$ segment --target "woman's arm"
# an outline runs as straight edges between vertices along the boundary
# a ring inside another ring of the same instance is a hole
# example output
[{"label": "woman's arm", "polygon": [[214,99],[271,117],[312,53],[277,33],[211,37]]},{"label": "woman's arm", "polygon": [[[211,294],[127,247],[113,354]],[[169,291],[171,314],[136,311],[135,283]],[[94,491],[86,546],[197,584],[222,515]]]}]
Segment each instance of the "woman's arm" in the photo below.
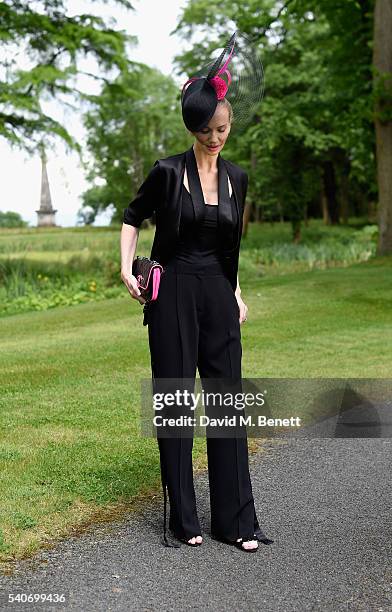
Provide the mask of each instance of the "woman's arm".
[{"label": "woman's arm", "polygon": [[132,265],[133,263],[137,245],[139,232],[139,228],[123,222],[120,239],[121,257],[121,278],[133,298],[138,300],[142,304],[146,302],[143,298],[139,298],[140,294],[135,276],[132,275]]},{"label": "woman's arm", "polygon": [[242,299],[241,296],[241,290],[239,284],[238,273],[237,275],[237,287],[235,293],[239,309],[239,320],[240,324],[247,320],[248,308],[248,307]]},{"label": "woman's arm", "polygon": [[239,277],[237,272],[237,286],[235,292],[236,296],[240,296],[241,295],[241,291],[239,283]]},{"label": "woman's arm", "polygon": [[139,229],[144,219],[151,217],[159,204],[163,194],[163,178],[159,162],[157,159],[152,168],[142,184],[134,198],[123,211],[123,223],[121,233],[121,278],[133,298],[137,299],[142,305],[147,301],[140,297],[140,291],[137,286],[137,280],[132,274],[132,266],[135,256],[139,233]]}]

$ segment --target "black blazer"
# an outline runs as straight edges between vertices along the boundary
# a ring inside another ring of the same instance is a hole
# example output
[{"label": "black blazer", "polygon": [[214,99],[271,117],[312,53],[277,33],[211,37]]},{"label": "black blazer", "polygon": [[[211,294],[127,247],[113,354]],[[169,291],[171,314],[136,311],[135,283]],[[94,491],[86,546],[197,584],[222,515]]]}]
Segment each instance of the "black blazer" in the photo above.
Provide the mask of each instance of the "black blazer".
[{"label": "black blazer", "polygon": [[[143,220],[151,217],[155,211],[156,221],[156,229],[150,257],[164,266],[175,252],[179,235],[182,187],[186,163],[189,184],[196,220],[199,220],[204,213],[204,200],[194,152],[192,147],[185,152],[157,160],[134,198],[123,212],[123,222],[139,228]],[[234,290],[236,289],[240,246],[243,224],[243,215],[248,183],[248,174],[237,165],[223,158],[219,152],[217,163],[218,167],[218,189],[219,193],[218,220],[218,227],[220,242],[220,249],[224,271]],[[234,195],[237,212],[237,219],[233,219],[227,180],[227,174],[229,176]]]}]

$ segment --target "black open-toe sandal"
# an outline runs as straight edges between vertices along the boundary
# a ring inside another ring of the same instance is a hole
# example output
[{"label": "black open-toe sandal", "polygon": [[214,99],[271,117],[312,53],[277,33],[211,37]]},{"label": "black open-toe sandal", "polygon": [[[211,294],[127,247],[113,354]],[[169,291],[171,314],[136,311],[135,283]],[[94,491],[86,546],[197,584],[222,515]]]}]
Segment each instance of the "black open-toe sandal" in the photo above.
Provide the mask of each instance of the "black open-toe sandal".
[{"label": "black open-toe sandal", "polygon": [[[189,546],[194,547],[199,546],[204,542],[197,542],[193,543],[189,542],[184,538],[176,538],[178,539],[183,543]],[[198,535],[200,535],[202,538],[201,534],[199,534],[195,536],[193,536],[190,538],[188,539],[192,539],[192,537],[198,537]]]},{"label": "black open-toe sandal", "polygon": [[257,541],[257,538],[254,536],[250,536],[246,538],[242,538],[238,541],[231,543],[241,550],[245,552],[250,553],[256,552],[259,548],[259,546],[252,548],[248,549],[243,547],[242,544],[245,542],[253,541]]},{"label": "black open-toe sandal", "polygon": [[246,552],[254,552],[259,549],[259,547],[251,549],[245,549],[242,545],[243,542],[257,540],[255,541],[261,542],[265,544],[271,544],[275,541],[269,538],[259,529],[253,536],[249,536],[246,538],[242,538],[239,542],[226,539],[226,538],[211,533],[211,539],[228,544],[233,545],[242,550]]}]

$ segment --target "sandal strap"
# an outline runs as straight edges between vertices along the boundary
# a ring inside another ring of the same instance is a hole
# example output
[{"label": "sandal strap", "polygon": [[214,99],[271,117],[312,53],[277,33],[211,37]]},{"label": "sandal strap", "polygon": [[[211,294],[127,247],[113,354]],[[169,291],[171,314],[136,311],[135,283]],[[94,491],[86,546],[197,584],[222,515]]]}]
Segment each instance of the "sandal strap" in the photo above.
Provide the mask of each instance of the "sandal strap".
[{"label": "sandal strap", "polygon": [[242,541],[245,542],[257,542],[257,540],[256,536],[252,535],[250,536],[246,536],[246,538],[242,538]]},{"label": "sandal strap", "polygon": [[240,542],[241,544],[245,542],[253,541],[257,541],[257,537],[254,535],[248,535],[248,536],[241,538]]}]

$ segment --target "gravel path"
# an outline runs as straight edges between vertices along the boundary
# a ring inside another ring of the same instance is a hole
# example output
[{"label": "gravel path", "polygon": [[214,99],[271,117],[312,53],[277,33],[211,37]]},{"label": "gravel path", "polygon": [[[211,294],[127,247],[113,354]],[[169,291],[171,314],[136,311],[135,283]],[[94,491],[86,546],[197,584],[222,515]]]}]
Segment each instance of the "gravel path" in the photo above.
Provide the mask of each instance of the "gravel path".
[{"label": "gravel path", "polygon": [[[161,545],[162,507],[161,499],[153,499],[141,516],[130,515],[123,523],[95,526],[89,533],[62,541],[52,551],[43,551],[30,560],[19,563],[13,577],[0,577],[0,609],[15,610],[132,611],[232,610],[271,611],[392,611],[392,554],[391,439],[293,439],[265,442],[265,452],[250,457],[252,482],[260,526],[275,543],[267,546],[260,543],[258,552],[250,555],[209,538],[209,503],[207,474],[198,475],[195,480],[199,514],[204,532],[204,544],[200,547],[165,548]],[[66,593],[66,603],[56,605],[6,604],[9,593]]]}]

